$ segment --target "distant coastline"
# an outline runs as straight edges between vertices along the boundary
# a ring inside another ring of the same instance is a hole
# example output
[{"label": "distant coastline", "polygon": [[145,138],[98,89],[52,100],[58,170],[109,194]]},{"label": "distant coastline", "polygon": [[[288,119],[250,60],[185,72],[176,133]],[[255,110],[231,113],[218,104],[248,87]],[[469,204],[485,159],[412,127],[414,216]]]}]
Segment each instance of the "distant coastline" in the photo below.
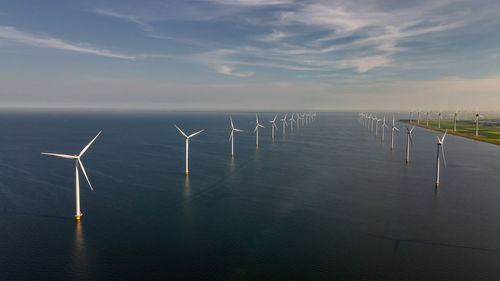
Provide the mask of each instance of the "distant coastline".
[{"label": "distant coastline", "polygon": [[[458,129],[458,125],[462,123],[457,123],[457,132],[453,132],[453,123],[448,120],[442,120],[441,123],[442,124],[441,128],[437,128],[437,120],[432,120],[432,126],[431,124],[431,120],[429,120],[429,126],[427,126],[425,120],[421,120],[419,125],[415,120],[410,123],[408,119],[401,119],[397,121],[399,122],[423,128],[440,132],[444,132],[448,129],[447,133],[451,134],[471,139],[485,142],[493,144],[500,145],[500,132],[497,133],[499,137],[493,137],[491,133],[485,136],[481,134],[482,128],[484,131],[484,127],[480,123],[479,130],[479,137],[472,134],[460,132]],[[451,123],[451,128],[450,126]]]}]

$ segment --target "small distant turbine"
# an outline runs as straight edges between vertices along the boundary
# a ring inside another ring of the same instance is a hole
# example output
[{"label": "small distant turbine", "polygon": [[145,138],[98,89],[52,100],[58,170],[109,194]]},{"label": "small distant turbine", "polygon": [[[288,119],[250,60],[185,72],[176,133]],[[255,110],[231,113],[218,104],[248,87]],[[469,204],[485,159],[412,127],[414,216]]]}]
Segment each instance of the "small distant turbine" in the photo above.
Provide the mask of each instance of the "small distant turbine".
[{"label": "small distant turbine", "polygon": [[238,129],[234,127],[233,121],[231,115],[230,117],[230,121],[232,130],[231,131],[230,138],[229,138],[231,142],[231,157],[234,157],[234,132],[244,132],[244,130]]},{"label": "small distant turbine", "polygon": [[256,116],[256,126],[254,130],[254,133],[256,133],[256,146],[260,145],[259,144],[259,127],[264,128],[265,128],[264,126],[260,124],[258,118],[257,113]]},{"label": "small distant turbine", "polygon": [[391,150],[394,150],[394,132],[396,129],[399,133],[399,130],[395,125],[394,115],[393,117],[391,131]]},{"label": "small distant turbine", "polygon": [[426,127],[430,126],[429,125],[429,117],[428,119],[429,115],[429,111],[427,111],[426,114]]},{"label": "small distant turbine", "polygon": [[281,119],[282,123],[283,131],[283,136],[285,136],[285,134],[287,123],[286,119],[287,115],[286,113],[285,116]]},{"label": "small distant turbine", "polygon": [[458,109],[457,109],[454,114],[454,126],[453,131],[456,132],[456,128],[458,116]]},{"label": "small distant turbine", "polygon": [[441,109],[438,114],[438,128],[441,128],[441,118],[442,114]]},{"label": "small distant turbine", "polygon": [[437,137],[438,142],[437,143],[437,149],[436,168],[436,182],[435,187],[436,189],[439,188],[440,178],[440,151],[442,156],[445,167],[446,167],[446,160],[444,150],[444,142],[447,132],[447,130],[446,130],[442,138]]},{"label": "small distant turbine", "polygon": [[412,133],[415,127],[414,125],[410,130],[407,126],[407,145],[406,158],[406,162],[408,165],[410,154],[410,141],[412,145],[413,144]]},{"label": "small distant turbine", "polygon": [[188,160],[189,146],[189,139],[194,136],[204,131],[205,130],[201,130],[194,133],[190,135],[187,135],[176,125],[173,126],[178,129],[178,130],[185,138],[185,143],[186,147],[185,152],[186,152],[185,159],[185,175],[188,176],[189,170]]},{"label": "small distant turbine", "polygon": [[382,119],[378,119],[376,116],[375,118],[376,123],[375,132],[375,136],[378,136],[378,124],[381,120]]},{"label": "small distant turbine", "polygon": [[417,114],[417,123],[419,126],[420,122],[420,111],[418,111]]},{"label": "small distant turbine", "polygon": [[386,116],[384,113],[384,116],[381,127],[382,131],[382,136],[381,141],[384,142],[385,136],[385,128],[389,128],[388,127],[386,123]]},{"label": "small distant turbine", "polygon": [[478,110],[477,109],[475,116],[475,136],[479,136],[478,132],[479,118],[484,116],[480,115]]},{"label": "small distant turbine", "polygon": [[297,119],[296,124],[297,129],[299,129],[300,120],[302,119],[299,113],[295,114],[297,115]]},{"label": "small distant turbine", "polygon": [[276,121],[276,119],[278,114],[276,114],[274,118],[275,119],[268,121],[271,123],[272,129],[272,139],[274,142],[274,133],[275,127],[277,131],[277,127],[275,123]]},{"label": "small distant turbine", "polygon": [[414,112],[410,111],[409,114],[409,122],[411,125],[412,121],[412,113]]},{"label": "small distant turbine", "polygon": [[294,126],[294,122],[296,123],[295,119],[294,118],[294,113],[292,113],[290,120],[289,118],[291,131],[293,133]]},{"label": "small distant turbine", "polygon": [[51,153],[46,153],[44,152],[40,154],[54,156],[68,159],[72,159],[76,160],[75,173],[75,183],[76,205],[76,209],[75,218],[78,223],[82,214],[80,210],[80,196],[79,181],[80,183],[79,176],[79,166],[82,171],[88,183],[91,190],[94,190],[90,182],[84,167],[80,159],[88,149],[101,133],[103,131],[99,131],[99,132],[89,144],[83,148],[83,150],[77,155],[70,155]]}]

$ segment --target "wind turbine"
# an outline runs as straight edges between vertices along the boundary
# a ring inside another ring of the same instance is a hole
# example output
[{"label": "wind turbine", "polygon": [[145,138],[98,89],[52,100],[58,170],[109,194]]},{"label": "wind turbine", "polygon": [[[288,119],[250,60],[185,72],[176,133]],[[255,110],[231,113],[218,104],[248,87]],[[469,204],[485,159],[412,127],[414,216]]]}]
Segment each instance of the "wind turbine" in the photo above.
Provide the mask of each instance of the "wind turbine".
[{"label": "wind turbine", "polygon": [[427,111],[426,114],[426,127],[430,126],[429,125],[429,120],[428,115],[429,117],[429,111]]},{"label": "wind turbine", "polygon": [[384,113],[384,116],[381,127],[382,129],[382,137],[381,141],[384,142],[385,136],[385,128],[389,128],[388,127],[386,124],[386,116]]},{"label": "wind turbine", "polygon": [[91,190],[94,190],[90,182],[84,167],[80,159],[88,149],[101,133],[103,131],[99,131],[99,132],[91,141],[88,145],[84,147],[82,151],[77,155],[69,155],[52,153],[48,153],[42,152],[41,154],[76,160],[75,167],[75,185],[76,203],[76,207],[75,218],[78,223],[82,214],[80,210],[80,200],[79,177],[79,167],[80,167],[88,183]]},{"label": "wind turbine", "polygon": [[477,110],[475,116],[475,136],[479,136],[478,134],[478,130],[479,118],[483,116],[479,114],[479,110]]},{"label": "wind turbine", "polygon": [[299,129],[299,125],[300,123],[301,117],[299,113],[295,114],[297,115],[297,119],[296,123],[297,129]]},{"label": "wind turbine", "polygon": [[441,123],[441,118],[442,114],[441,109],[438,114],[438,128],[442,128],[440,127]]},{"label": "wind turbine", "polygon": [[412,113],[414,112],[410,111],[409,114],[409,122],[411,125],[412,121]]},{"label": "wind turbine", "polygon": [[274,133],[275,127],[277,131],[277,127],[275,123],[276,121],[276,119],[278,114],[276,114],[274,118],[275,119],[268,121],[271,123],[272,129],[272,139],[274,142]]},{"label": "wind turbine", "polygon": [[283,118],[282,120],[281,118],[283,130],[283,136],[285,136],[285,134],[287,123],[286,119],[287,115],[286,113],[285,116]]},{"label": "wind turbine", "polygon": [[291,131],[293,134],[294,124],[293,126],[294,121],[296,123],[295,119],[294,118],[294,113],[292,113],[290,120],[289,118]]},{"label": "wind turbine", "polygon": [[375,136],[378,136],[378,124],[381,120],[382,119],[378,119],[376,116],[375,118],[376,124],[375,133],[376,131]]},{"label": "wind turbine", "polygon": [[420,122],[420,109],[417,113],[417,123],[419,126]]},{"label": "wind turbine", "polygon": [[256,126],[254,130],[254,131],[256,134],[256,146],[260,145],[259,144],[259,127],[264,128],[265,128],[264,126],[260,124],[258,118],[257,113],[256,116]]},{"label": "wind turbine", "polygon": [[301,117],[302,121],[302,126],[304,129],[305,124],[305,120],[306,118],[305,113],[302,113]]},{"label": "wind turbine", "polygon": [[391,131],[391,150],[395,149],[394,148],[393,145],[394,147],[394,130],[397,130],[399,133],[399,130],[395,125],[394,115],[393,117]]},{"label": "wind turbine", "polygon": [[454,126],[453,131],[456,132],[456,127],[458,116],[458,109],[457,109],[454,114]]},{"label": "wind turbine", "polygon": [[185,171],[185,175],[188,176],[189,170],[188,161],[189,143],[189,139],[194,136],[204,131],[205,130],[201,130],[194,133],[190,135],[186,135],[177,125],[174,125],[185,138],[186,147],[185,151],[186,151]]},{"label": "wind turbine", "polygon": [[413,145],[412,133],[415,127],[414,125],[410,130],[407,126],[407,145],[406,158],[406,162],[408,165],[410,154],[410,140]]},{"label": "wind turbine", "polygon": [[438,142],[437,143],[437,149],[436,168],[436,182],[435,187],[436,189],[439,188],[440,178],[440,150],[442,156],[445,167],[446,167],[446,160],[444,150],[444,142],[447,132],[447,130],[446,130],[442,138],[437,137]]},{"label": "wind turbine", "polygon": [[234,132],[243,132],[243,130],[235,128],[233,122],[231,115],[230,117],[230,121],[232,130],[231,131],[230,137],[231,145],[231,157],[234,157]]}]

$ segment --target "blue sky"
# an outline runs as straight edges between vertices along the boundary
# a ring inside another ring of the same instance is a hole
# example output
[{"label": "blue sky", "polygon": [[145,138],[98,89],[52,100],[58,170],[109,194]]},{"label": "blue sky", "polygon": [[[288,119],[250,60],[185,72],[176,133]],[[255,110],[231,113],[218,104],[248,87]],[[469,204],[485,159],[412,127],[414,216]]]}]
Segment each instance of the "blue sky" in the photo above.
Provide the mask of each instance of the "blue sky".
[{"label": "blue sky", "polygon": [[500,104],[500,2],[491,0],[467,1],[446,0],[424,1],[373,1],[217,0],[180,1],[29,1],[4,1],[0,6],[0,93],[3,106],[198,109],[251,109],[274,110],[312,109],[323,110],[436,108],[475,107],[497,110]]}]

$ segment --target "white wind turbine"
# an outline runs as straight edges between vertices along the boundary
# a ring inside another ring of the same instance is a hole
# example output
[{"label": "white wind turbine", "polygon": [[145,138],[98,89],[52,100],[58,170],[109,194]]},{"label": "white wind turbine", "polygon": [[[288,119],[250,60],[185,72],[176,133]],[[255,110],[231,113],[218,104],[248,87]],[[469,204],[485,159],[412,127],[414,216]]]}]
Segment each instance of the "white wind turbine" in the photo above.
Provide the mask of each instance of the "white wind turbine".
[{"label": "white wind turbine", "polygon": [[265,128],[264,126],[260,124],[258,118],[257,113],[256,116],[256,126],[254,130],[254,131],[256,134],[256,146],[260,145],[259,144],[259,127],[264,128]]},{"label": "white wind turbine", "polygon": [[378,119],[376,116],[375,118],[376,123],[375,132],[375,136],[378,136],[378,124],[381,120],[382,119]]},{"label": "white wind turbine", "polygon": [[388,127],[386,124],[386,116],[384,113],[384,116],[381,127],[382,131],[382,136],[381,141],[384,142],[385,136],[385,128],[389,128]]},{"label": "white wind turbine", "polygon": [[483,116],[479,114],[479,110],[476,110],[475,119],[475,136],[479,136],[478,132],[479,118],[482,117],[483,117]]},{"label": "white wind turbine", "polygon": [[395,149],[394,148],[394,132],[396,129],[399,133],[399,130],[395,125],[394,115],[393,117],[391,131],[391,150]]},{"label": "white wind turbine", "polygon": [[407,144],[406,159],[406,163],[410,162],[409,161],[410,153],[410,141],[413,145],[412,133],[415,127],[414,125],[410,130],[407,126]]},{"label": "white wind turbine", "polygon": [[304,129],[306,116],[305,113],[302,113],[301,117],[302,121],[302,126]]},{"label": "white wind turbine", "polygon": [[295,114],[297,115],[297,119],[296,123],[297,129],[299,129],[299,125],[300,123],[301,117],[299,113]]},{"label": "white wind turbine", "polygon": [[441,118],[442,114],[441,109],[438,114],[438,128],[441,128]]},{"label": "white wind turbine", "polygon": [[292,113],[290,120],[289,118],[291,131],[293,134],[294,124],[293,125],[294,121],[296,123],[295,119],[294,118],[294,113]]},{"label": "white wind turbine", "polygon": [[411,125],[412,121],[412,113],[414,112],[410,111],[409,114],[409,122]]},{"label": "white wind turbine", "polygon": [[437,143],[437,149],[436,168],[436,182],[435,187],[436,189],[439,188],[440,178],[440,150],[442,156],[445,167],[446,167],[446,162],[444,150],[444,142],[447,132],[447,130],[446,130],[442,138],[437,137],[438,142]]},{"label": "white wind turbine", "polygon": [[286,113],[285,116],[283,118],[282,120],[281,118],[283,130],[283,136],[285,136],[285,134],[287,123],[286,119],[287,115]]},{"label": "white wind turbine", "polygon": [[419,126],[420,122],[420,110],[418,110],[417,115],[417,123]]},{"label": "white wind turbine", "polygon": [[88,183],[91,190],[94,190],[90,182],[84,167],[80,159],[88,149],[101,133],[103,131],[99,131],[99,132],[89,144],[83,148],[83,150],[77,155],[70,155],[51,153],[47,153],[43,152],[41,154],[76,160],[75,167],[75,185],[76,203],[76,207],[75,218],[78,223],[82,214],[80,210],[80,200],[79,177],[79,172],[78,167],[80,167]]},{"label": "white wind turbine", "polygon": [[194,133],[190,135],[186,135],[177,125],[174,125],[178,130],[185,138],[186,149],[185,152],[186,152],[185,159],[185,175],[187,176],[189,172],[188,158],[189,148],[189,139],[194,136],[204,131],[205,130],[201,130]]},{"label": "white wind turbine", "polygon": [[277,127],[275,123],[276,121],[276,119],[278,114],[276,114],[274,118],[275,119],[268,121],[271,123],[272,129],[272,139],[274,142],[274,133],[275,127],[277,131]]},{"label": "white wind turbine", "polygon": [[426,114],[426,127],[430,126],[429,125],[429,117],[428,119],[429,115],[429,111],[427,111]]},{"label": "white wind turbine", "polygon": [[453,131],[456,132],[456,126],[458,118],[458,109],[457,109],[454,114],[454,126]]},{"label": "white wind turbine", "polygon": [[230,121],[232,130],[231,131],[230,137],[231,145],[231,157],[234,157],[234,132],[242,132],[245,130],[238,129],[234,127],[233,121],[231,115],[230,117]]}]

